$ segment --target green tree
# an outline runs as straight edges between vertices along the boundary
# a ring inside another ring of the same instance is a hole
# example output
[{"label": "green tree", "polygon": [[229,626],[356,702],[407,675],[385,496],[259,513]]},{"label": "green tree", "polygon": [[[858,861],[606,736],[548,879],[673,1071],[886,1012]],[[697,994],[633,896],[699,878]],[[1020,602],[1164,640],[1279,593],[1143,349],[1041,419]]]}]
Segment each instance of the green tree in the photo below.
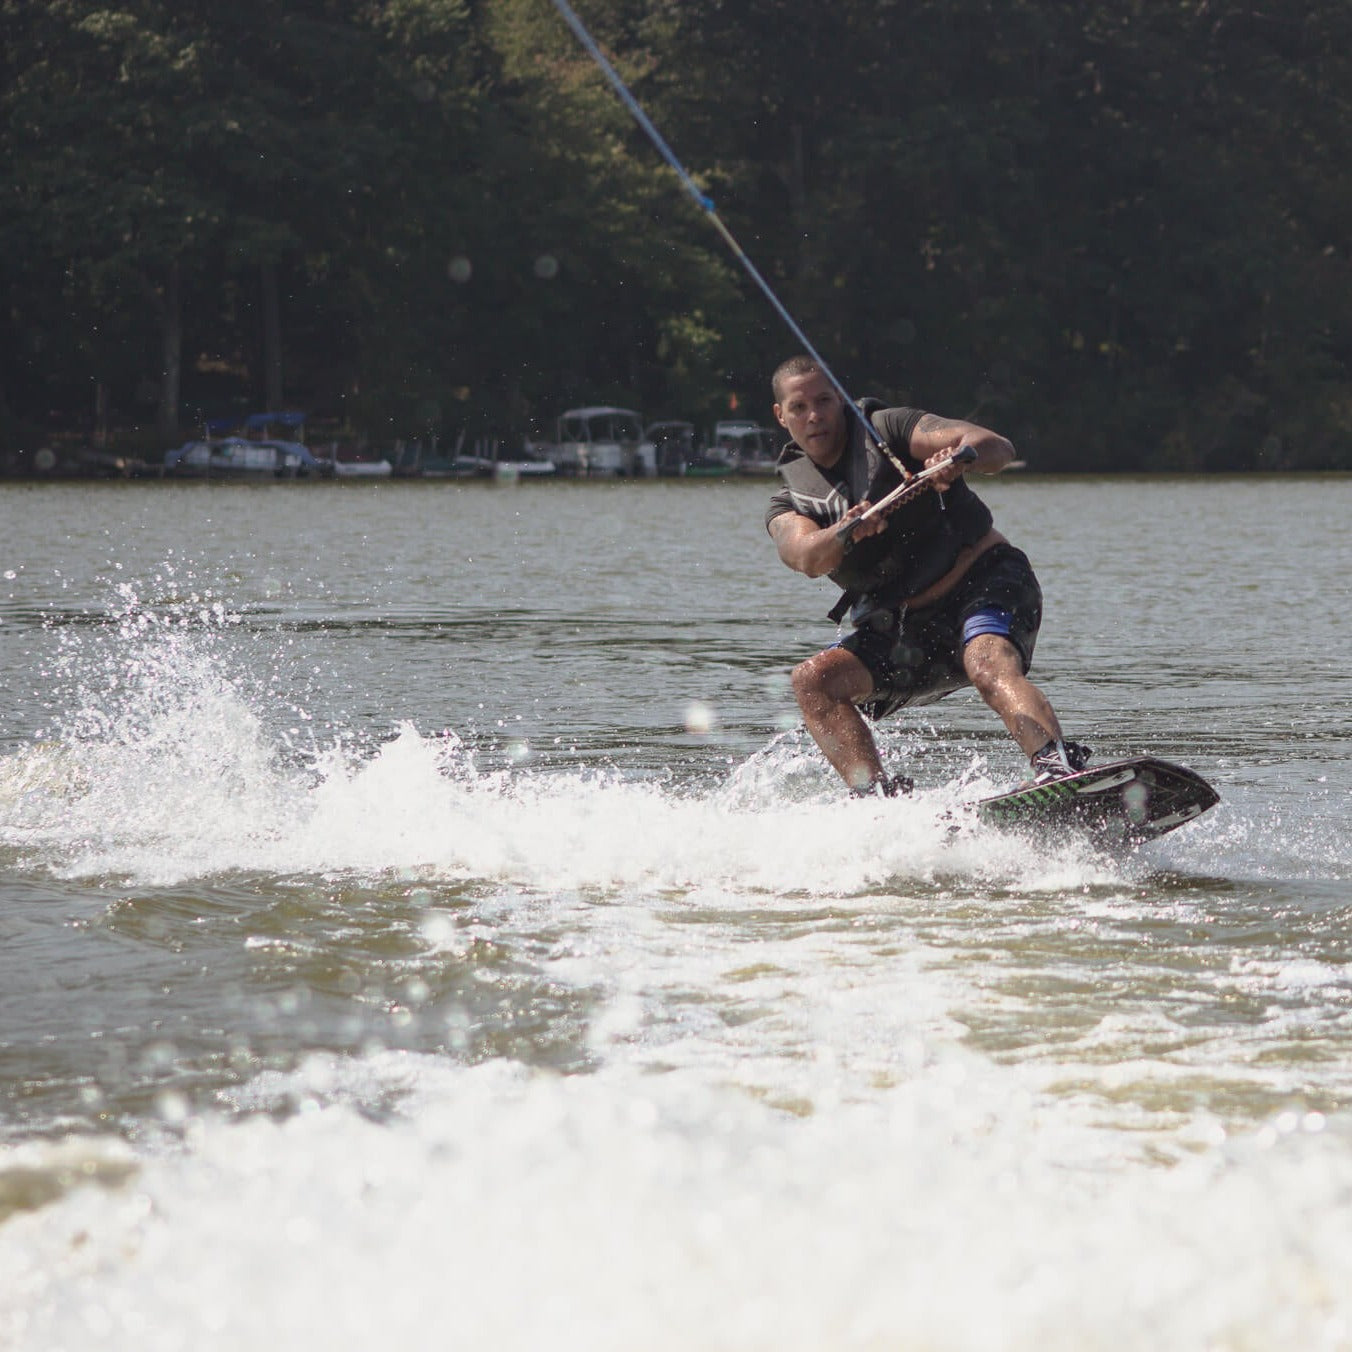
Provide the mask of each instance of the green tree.
[{"label": "green tree", "polygon": [[[203,0],[0,0],[0,243],[12,265],[0,276],[0,438],[58,411],[88,413],[101,387],[125,421],[156,409],[161,438],[175,436],[178,411],[296,400],[379,439],[433,432],[508,437],[545,432],[568,403],[615,401],[657,416],[713,418],[737,395],[743,412],[766,415],[766,373],[797,341],[546,0],[240,0],[227,7]],[[763,277],[849,388],[980,417],[1011,433],[1038,468],[1346,467],[1350,460],[1352,332],[1346,220],[1351,10],[1327,0],[1262,11],[1236,0],[1074,5],[1064,0],[842,0],[816,7],[774,0],[583,0],[579,13]]]}]

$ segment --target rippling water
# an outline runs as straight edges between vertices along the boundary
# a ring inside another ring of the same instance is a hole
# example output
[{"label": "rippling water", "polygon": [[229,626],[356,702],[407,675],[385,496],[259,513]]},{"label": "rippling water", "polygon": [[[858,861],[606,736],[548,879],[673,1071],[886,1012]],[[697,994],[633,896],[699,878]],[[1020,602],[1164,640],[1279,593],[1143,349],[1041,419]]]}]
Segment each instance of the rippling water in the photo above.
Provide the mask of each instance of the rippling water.
[{"label": "rippling water", "polygon": [[786,671],[831,638],[831,588],[783,570],[761,525],[767,484],[0,485],[0,1346],[20,1348],[581,1348],[1270,1349],[1352,1347],[1352,852],[1347,580],[1333,530],[1352,504],[1348,477],[1065,481],[1010,476],[982,487],[1003,529],[1035,559],[1048,603],[1035,671],[1071,734],[1109,756],[1145,750],[1194,766],[1223,794],[1213,813],[1131,856],[950,826],[966,801],[1018,777],[1023,766],[993,717],[967,693],[884,725],[886,759],[920,781],[914,800],[848,801],[798,726]]}]

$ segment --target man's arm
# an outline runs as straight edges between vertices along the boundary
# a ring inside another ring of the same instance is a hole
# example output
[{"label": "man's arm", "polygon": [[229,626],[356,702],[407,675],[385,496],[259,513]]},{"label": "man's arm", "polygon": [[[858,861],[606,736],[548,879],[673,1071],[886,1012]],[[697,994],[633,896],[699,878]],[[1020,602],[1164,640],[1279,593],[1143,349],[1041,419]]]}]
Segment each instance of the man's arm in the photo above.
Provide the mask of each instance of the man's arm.
[{"label": "man's arm", "polygon": [[928,468],[940,463],[963,445],[971,446],[977,453],[976,459],[964,465],[954,465],[952,473],[937,476],[942,484],[950,483],[961,473],[972,471],[987,474],[995,474],[1006,468],[1015,458],[1014,448],[1007,439],[988,429],[964,420],[949,419],[925,412],[915,424],[910,437],[910,453]]},{"label": "man's arm", "polygon": [[841,520],[822,527],[810,518],[795,512],[784,512],[773,517],[767,524],[782,561],[790,568],[812,577],[824,576],[839,566],[852,542],[875,534],[886,527],[886,519],[880,515],[857,525],[851,540],[842,539],[840,535],[843,524],[861,516],[871,505],[865,500],[851,508]]}]

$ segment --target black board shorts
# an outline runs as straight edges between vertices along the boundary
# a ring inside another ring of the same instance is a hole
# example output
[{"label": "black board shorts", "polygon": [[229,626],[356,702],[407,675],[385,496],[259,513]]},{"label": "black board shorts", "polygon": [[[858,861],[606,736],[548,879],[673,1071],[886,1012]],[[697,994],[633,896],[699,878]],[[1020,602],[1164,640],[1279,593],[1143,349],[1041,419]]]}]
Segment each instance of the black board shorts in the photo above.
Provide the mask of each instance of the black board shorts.
[{"label": "black board shorts", "polygon": [[1027,556],[1012,545],[1003,542],[992,547],[977,560],[953,590],[932,605],[917,609],[879,608],[858,618],[855,629],[838,644],[862,660],[873,678],[874,690],[859,706],[869,718],[877,720],[905,706],[928,704],[970,684],[963,666],[964,623],[978,612],[995,608],[1009,613],[1008,637],[1020,653],[1025,674],[1029,669],[1042,616],[1042,591]]}]

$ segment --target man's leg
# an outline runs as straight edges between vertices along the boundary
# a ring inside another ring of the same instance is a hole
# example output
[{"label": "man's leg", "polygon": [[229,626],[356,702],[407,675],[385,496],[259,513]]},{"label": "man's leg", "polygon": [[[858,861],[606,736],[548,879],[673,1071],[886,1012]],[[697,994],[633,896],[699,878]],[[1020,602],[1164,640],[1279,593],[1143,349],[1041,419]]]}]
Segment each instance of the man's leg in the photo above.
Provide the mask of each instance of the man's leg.
[{"label": "man's leg", "polygon": [[792,682],[807,728],[826,757],[852,790],[865,790],[885,778],[874,738],[855,701],[866,699],[873,691],[873,678],[861,659],[843,648],[837,647],[822,651],[793,669]]},{"label": "man's leg", "polygon": [[963,656],[964,668],[973,685],[986,703],[1001,717],[1012,737],[1030,759],[1049,742],[1061,742],[1062,732],[1058,719],[1045,695],[1024,674],[1021,656],[1012,642],[998,634],[982,634],[967,642]]}]

